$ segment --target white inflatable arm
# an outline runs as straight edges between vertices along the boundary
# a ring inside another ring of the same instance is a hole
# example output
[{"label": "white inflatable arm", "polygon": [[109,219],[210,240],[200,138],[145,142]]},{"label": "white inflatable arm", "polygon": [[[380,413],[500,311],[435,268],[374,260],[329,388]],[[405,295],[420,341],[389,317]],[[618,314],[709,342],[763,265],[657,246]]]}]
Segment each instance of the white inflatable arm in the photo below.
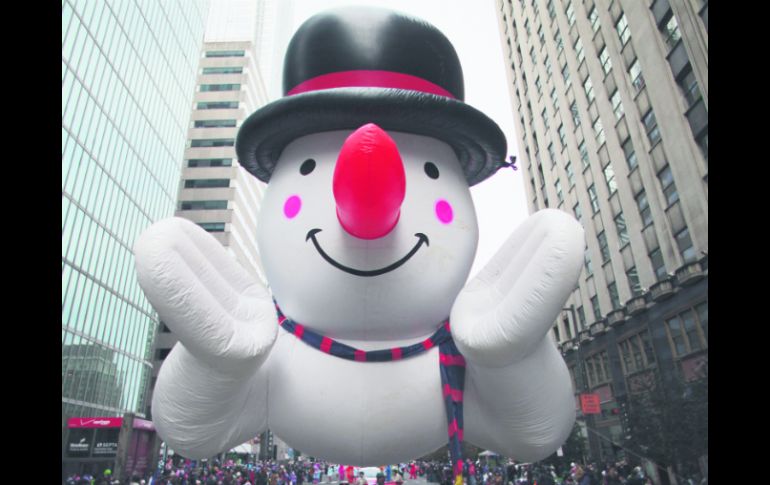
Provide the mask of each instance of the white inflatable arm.
[{"label": "white inflatable arm", "polygon": [[479,275],[468,284],[458,297],[451,312],[450,323],[455,342],[467,361],[465,421],[468,441],[522,461],[537,461],[554,452],[568,437],[575,419],[573,391],[566,365],[551,339],[545,336],[575,286],[582,266],[584,246],[584,230],[573,218],[558,210],[543,210],[528,218],[510,237]]},{"label": "white inflatable arm", "polygon": [[[190,221],[179,218],[169,218],[158,222],[144,232],[134,246],[137,275],[141,287],[163,322],[178,336],[180,342],[169,355],[160,373],[153,398],[153,417],[161,435],[174,448],[191,458],[211,456],[258,434],[266,424],[267,412],[265,386],[253,380],[266,379],[257,371],[269,353],[277,335],[277,319],[271,297],[265,287],[242,268],[211,235]],[[241,422],[244,409],[249,409],[248,426]]]},{"label": "white inflatable arm", "polygon": [[458,348],[468,361],[484,367],[504,367],[526,358],[546,335],[570,294],[575,288],[580,273],[585,245],[583,229],[574,218],[559,210],[545,209],[531,216],[517,228],[482,271],[461,291],[453,306],[450,318],[452,333]]}]

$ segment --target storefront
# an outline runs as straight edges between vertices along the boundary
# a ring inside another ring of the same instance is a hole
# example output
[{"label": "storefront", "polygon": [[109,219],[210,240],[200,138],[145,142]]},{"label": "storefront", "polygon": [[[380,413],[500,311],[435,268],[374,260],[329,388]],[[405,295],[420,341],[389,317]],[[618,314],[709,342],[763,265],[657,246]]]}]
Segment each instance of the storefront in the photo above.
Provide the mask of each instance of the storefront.
[{"label": "storefront", "polygon": [[159,440],[152,422],[135,417],[131,414],[127,414],[123,417],[90,417],[70,418],[67,422],[66,436],[62,459],[62,472],[64,478],[76,473],[80,475],[102,476],[105,470],[110,470],[116,478],[129,477],[134,474],[143,477],[151,473],[157,461]]}]

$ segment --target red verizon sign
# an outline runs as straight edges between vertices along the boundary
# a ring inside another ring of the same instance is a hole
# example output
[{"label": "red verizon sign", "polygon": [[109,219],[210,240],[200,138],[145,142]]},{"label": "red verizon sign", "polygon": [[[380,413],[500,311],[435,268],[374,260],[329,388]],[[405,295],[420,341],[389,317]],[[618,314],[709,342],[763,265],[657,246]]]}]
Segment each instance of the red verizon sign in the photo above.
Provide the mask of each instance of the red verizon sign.
[{"label": "red verizon sign", "polygon": [[119,428],[122,424],[123,418],[119,417],[89,417],[85,418],[70,418],[68,421],[68,428]]},{"label": "red verizon sign", "polygon": [[600,398],[598,394],[581,394],[581,407],[583,414],[601,414]]}]

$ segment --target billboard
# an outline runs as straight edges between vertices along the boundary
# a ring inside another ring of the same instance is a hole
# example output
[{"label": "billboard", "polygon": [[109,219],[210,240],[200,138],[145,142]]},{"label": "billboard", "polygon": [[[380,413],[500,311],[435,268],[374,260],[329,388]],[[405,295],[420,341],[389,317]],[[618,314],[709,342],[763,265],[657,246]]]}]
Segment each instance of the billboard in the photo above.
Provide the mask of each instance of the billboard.
[{"label": "billboard", "polygon": [[600,398],[599,394],[580,394],[581,402],[581,408],[584,415],[593,414],[601,414]]}]

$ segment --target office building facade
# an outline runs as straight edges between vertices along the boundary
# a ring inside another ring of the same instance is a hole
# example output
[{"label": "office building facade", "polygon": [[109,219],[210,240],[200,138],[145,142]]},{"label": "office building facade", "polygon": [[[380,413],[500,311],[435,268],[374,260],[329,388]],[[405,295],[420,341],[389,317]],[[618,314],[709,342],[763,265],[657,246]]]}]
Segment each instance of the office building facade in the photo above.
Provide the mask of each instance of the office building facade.
[{"label": "office building facade", "polygon": [[[198,55],[197,78],[189,124],[177,205],[176,216],[191,220],[207,231],[255,278],[265,282],[256,241],[257,229],[257,216],[265,185],[245,170],[238,162],[234,147],[236,135],[243,121],[258,108],[268,101],[267,90],[260,63],[256,39],[259,28],[266,20],[258,21],[265,11],[264,2],[240,1],[212,2],[203,45]],[[179,340],[162,321],[153,352],[152,389],[165,358]],[[151,412],[149,399],[146,413]]]},{"label": "office building facade", "polygon": [[62,1],[62,418],[84,416],[121,416],[128,411],[144,418],[146,394],[152,371],[152,344],[159,320],[137,284],[131,247],[141,232],[155,221],[174,214],[182,160],[208,4],[203,0],[181,3],[154,1],[140,3],[114,1],[96,2]]},{"label": "office building facade", "polygon": [[[577,286],[552,331],[573,374],[578,414],[585,419],[592,458],[608,462],[628,455],[641,440],[641,431],[633,423],[640,398],[653,387],[661,394],[707,381],[708,329],[708,2],[703,0],[497,0],[497,10],[517,133],[530,213],[548,207],[561,209],[579,219],[586,232],[585,264]],[[598,394],[602,412],[584,416],[578,400],[581,394]],[[677,473],[694,461],[682,456],[674,458]]]}]

